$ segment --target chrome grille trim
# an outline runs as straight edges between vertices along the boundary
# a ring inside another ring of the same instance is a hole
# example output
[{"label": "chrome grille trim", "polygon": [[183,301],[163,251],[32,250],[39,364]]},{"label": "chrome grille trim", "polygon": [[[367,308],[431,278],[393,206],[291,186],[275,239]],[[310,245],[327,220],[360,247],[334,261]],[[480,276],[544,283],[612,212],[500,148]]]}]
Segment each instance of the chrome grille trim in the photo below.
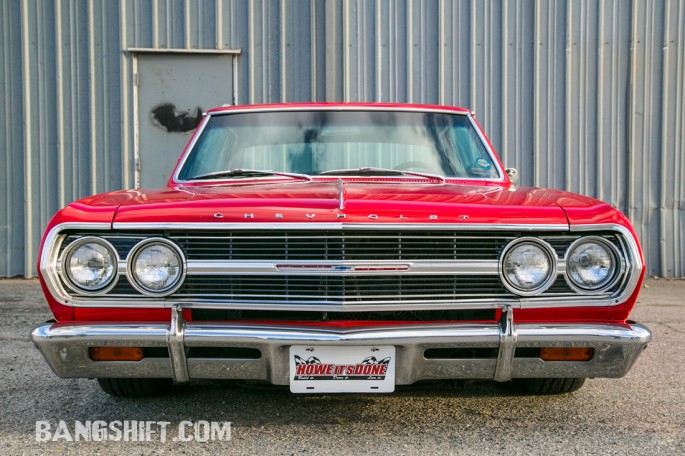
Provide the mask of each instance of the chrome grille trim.
[{"label": "chrome grille trim", "polygon": [[299,275],[308,276],[347,276],[370,275],[430,275],[439,274],[462,275],[498,275],[498,261],[479,261],[356,261],[298,261],[276,262],[257,262],[243,261],[229,262],[214,260],[201,261],[197,260],[187,261],[187,275]]}]

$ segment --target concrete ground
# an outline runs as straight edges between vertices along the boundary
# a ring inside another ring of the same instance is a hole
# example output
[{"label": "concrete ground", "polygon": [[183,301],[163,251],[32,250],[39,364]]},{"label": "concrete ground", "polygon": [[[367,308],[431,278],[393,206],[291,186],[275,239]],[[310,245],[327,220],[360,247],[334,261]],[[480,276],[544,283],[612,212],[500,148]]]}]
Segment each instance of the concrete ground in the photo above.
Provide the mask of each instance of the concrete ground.
[{"label": "concrete ground", "polygon": [[[60,379],[52,373],[28,337],[33,326],[51,317],[36,280],[0,280],[0,311],[5,325],[0,334],[0,399],[0,455],[29,454],[162,454],[166,455],[227,453],[232,454],[541,454],[658,454],[685,455],[685,442],[685,280],[647,280],[632,318],[650,327],[655,338],[628,375],[621,379],[590,379],[578,392],[562,396],[540,397],[522,395],[509,385],[490,382],[467,383],[465,387],[447,386],[404,389],[390,395],[295,396],[283,389],[253,390],[228,382],[198,382],[176,386],[171,396],[133,401],[115,398],[102,394],[95,381],[84,379]],[[101,420],[108,422],[129,420],[170,422],[168,440],[163,444],[155,434],[150,442],[69,442],[64,440],[36,443],[36,421],[46,421],[56,427],[63,419],[73,433],[74,421]],[[179,424],[184,421],[231,422],[231,440],[173,442],[179,435]]]}]

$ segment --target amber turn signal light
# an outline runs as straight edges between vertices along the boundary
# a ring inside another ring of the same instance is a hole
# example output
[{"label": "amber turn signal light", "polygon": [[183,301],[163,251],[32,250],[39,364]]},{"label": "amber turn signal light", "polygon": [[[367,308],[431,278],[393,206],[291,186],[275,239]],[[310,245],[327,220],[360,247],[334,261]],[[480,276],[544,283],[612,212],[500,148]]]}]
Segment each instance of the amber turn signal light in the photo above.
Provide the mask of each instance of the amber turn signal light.
[{"label": "amber turn signal light", "polygon": [[540,357],[546,361],[587,361],[591,359],[594,353],[593,348],[585,348],[555,347],[542,347],[540,353]]},{"label": "amber turn signal light", "polygon": [[91,347],[89,350],[90,358],[95,361],[139,361],[143,359],[143,349],[139,347]]}]

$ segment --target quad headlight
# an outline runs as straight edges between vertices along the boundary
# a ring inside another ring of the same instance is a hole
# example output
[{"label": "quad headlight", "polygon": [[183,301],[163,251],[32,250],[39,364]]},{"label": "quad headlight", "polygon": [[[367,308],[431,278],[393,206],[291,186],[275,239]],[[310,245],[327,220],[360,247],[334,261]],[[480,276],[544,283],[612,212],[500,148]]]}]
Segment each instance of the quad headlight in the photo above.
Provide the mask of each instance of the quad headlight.
[{"label": "quad headlight", "polygon": [[77,240],[68,245],[62,255],[61,268],[63,278],[70,287],[83,294],[98,294],[106,292],[115,284],[118,268],[118,256],[116,251],[110,243],[101,238],[88,236]]},{"label": "quad headlight", "polygon": [[500,273],[504,286],[512,292],[522,296],[532,296],[544,292],[554,281],[557,275],[556,253],[550,245],[543,241],[536,238],[520,238],[507,246],[503,251],[500,262]]},{"label": "quad headlight", "polygon": [[590,291],[594,292],[609,288],[614,284],[619,275],[620,263],[616,247],[601,237],[589,236],[575,241],[569,248],[566,255],[566,274],[570,285],[580,291]]},{"label": "quad headlight", "polygon": [[127,275],[132,286],[145,295],[154,296],[165,296],[173,293],[181,286],[185,275],[185,261],[181,249],[175,244],[165,239],[159,238],[153,238],[138,243],[129,254],[127,268]]}]

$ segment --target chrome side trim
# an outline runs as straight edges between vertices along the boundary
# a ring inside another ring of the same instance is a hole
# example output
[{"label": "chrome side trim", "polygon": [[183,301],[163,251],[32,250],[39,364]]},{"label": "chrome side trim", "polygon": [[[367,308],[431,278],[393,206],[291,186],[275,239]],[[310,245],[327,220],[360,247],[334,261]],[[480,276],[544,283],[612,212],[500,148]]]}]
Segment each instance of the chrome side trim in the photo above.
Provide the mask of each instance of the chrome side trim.
[{"label": "chrome side trim", "polygon": [[517,339],[517,335],[514,323],[512,307],[505,307],[502,312],[501,317],[498,323],[500,342],[495,371],[494,380],[500,382],[511,380]]}]

